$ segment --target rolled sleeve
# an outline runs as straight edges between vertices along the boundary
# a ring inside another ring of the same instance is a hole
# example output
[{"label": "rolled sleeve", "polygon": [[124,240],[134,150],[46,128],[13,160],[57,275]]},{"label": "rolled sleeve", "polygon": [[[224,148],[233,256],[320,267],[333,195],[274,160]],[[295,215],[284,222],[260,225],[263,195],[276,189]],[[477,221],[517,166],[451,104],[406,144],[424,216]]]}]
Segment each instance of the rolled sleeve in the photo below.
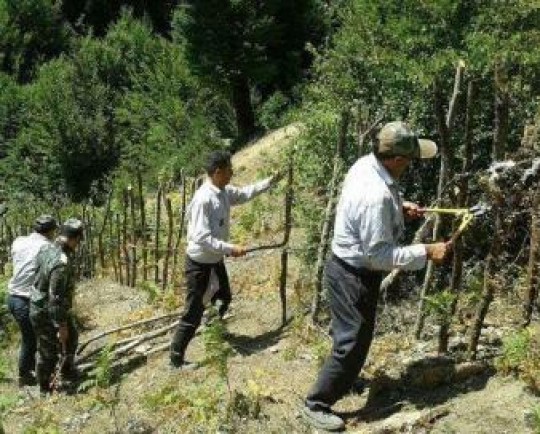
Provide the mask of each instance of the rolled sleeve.
[{"label": "rolled sleeve", "polygon": [[395,268],[399,268],[408,271],[417,270],[423,268],[426,264],[426,249],[424,245],[420,244],[400,247],[396,245],[394,239],[392,219],[393,215],[393,206],[392,199],[386,196],[372,197],[366,203],[362,210],[361,225],[360,229],[364,245],[366,258],[371,269],[389,271]]},{"label": "rolled sleeve", "polygon": [[228,196],[230,204],[233,206],[242,204],[252,199],[258,195],[268,190],[272,185],[272,179],[270,176],[269,178],[248,186],[243,187],[227,186],[225,190]]}]

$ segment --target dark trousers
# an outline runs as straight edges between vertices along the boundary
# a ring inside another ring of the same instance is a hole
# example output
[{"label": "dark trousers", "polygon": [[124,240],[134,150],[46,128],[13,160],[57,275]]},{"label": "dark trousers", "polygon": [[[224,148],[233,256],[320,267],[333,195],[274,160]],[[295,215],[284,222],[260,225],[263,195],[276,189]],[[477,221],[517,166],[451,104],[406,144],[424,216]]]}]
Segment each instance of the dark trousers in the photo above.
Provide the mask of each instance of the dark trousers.
[{"label": "dark trousers", "polygon": [[333,348],[306,400],[306,405],[314,410],[320,409],[327,410],[350,390],[364,364],[373,338],[379,289],[382,277],[381,273],[367,270],[357,270],[333,255],[326,263],[325,272],[325,282],[328,292],[328,298],[331,315],[332,325]]},{"label": "dark trousers", "polygon": [[183,362],[186,349],[201,322],[204,310],[203,298],[208,286],[212,269],[216,273],[219,283],[219,289],[212,298],[212,303],[215,303],[219,299],[222,303],[219,309],[220,317],[225,314],[231,301],[231,292],[227,272],[223,260],[215,264],[204,264],[196,262],[187,256],[185,266],[185,273],[187,285],[187,291],[185,307],[180,319],[180,323],[176,330],[171,343],[171,361],[176,364]]},{"label": "dark trousers", "polygon": [[41,390],[49,390],[52,377],[58,363],[60,355],[64,356],[61,372],[63,374],[70,374],[74,368],[74,363],[75,355],[78,344],[78,332],[74,321],[72,317],[68,317],[67,321],[68,333],[68,339],[64,354],[62,354],[62,349],[57,335],[58,331],[46,313],[42,311],[40,314],[32,315],[31,319],[37,336],[38,358],[36,373],[38,382]]},{"label": "dark trousers", "polygon": [[19,353],[19,360],[18,364],[19,368],[19,376],[27,376],[36,369],[36,354],[37,346],[36,337],[30,319],[30,302],[28,298],[14,295],[9,295],[8,300],[8,308],[15,320],[21,333],[21,345]]}]

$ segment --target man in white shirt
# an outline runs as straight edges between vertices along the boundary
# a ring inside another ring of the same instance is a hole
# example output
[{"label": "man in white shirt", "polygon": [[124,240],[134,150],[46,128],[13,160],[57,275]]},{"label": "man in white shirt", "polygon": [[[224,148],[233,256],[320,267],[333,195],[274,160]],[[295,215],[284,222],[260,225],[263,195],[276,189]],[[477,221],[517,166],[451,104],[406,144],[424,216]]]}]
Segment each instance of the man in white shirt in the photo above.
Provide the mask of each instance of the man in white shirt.
[{"label": "man in white shirt", "polygon": [[331,256],[328,260],[325,269],[325,278],[332,321],[333,348],[314,385],[307,396],[302,416],[314,427],[331,431],[344,429],[344,420],[331,412],[331,407],[351,389],[366,359],[373,336],[379,290],[383,272],[398,268],[411,271],[424,268],[428,259],[438,264],[444,260],[451,248],[449,243],[420,244],[404,246],[398,244],[404,230],[404,214],[411,219],[424,215],[417,205],[402,200],[397,183],[413,158],[434,158],[438,150],[434,142],[418,138],[404,122],[391,122],[383,127],[379,133],[372,153],[359,159],[352,167],[345,178],[340,199],[337,207]]},{"label": "man in white shirt", "polygon": [[37,348],[36,337],[29,317],[30,303],[30,295],[36,272],[36,257],[41,249],[53,240],[57,226],[56,220],[51,215],[42,215],[36,219],[33,232],[29,235],[16,238],[12,246],[11,253],[13,264],[13,275],[8,284],[8,308],[15,319],[21,332],[21,346],[19,354],[19,387],[36,384],[35,374],[36,364],[36,352]]},{"label": "man in white shirt", "polygon": [[240,188],[229,185],[233,172],[230,153],[222,151],[214,151],[209,156],[206,167],[208,177],[205,183],[196,192],[187,210],[188,222],[185,273],[187,285],[186,304],[178,327],[171,342],[170,361],[172,367],[188,369],[196,366],[185,361],[185,351],[201,321],[205,309],[203,299],[209,285],[211,273],[215,273],[220,287],[212,298],[212,302],[220,301],[219,312],[220,316],[224,315],[231,301],[231,294],[227,272],[223,260],[225,256],[239,257],[245,255],[246,247],[229,243],[230,207],[245,203],[266,190],[282,178],[278,174],[252,185]]}]

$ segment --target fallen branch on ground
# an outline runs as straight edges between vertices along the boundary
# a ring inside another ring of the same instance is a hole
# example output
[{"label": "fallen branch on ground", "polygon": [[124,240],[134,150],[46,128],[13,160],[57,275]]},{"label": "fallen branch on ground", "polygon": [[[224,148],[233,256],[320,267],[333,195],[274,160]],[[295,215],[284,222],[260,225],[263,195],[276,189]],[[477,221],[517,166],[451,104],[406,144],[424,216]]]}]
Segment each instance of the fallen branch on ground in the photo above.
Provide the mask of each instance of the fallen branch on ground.
[{"label": "fallen branch on ground", "polygon": [[91,343],[104,337],[115,333],[121,331],[130,329],[139,326],[148,324],[165,319],[173,317],[179,316],[181,312],[177,311],[179,312],[175,312],[146,319],[131,323],[108,330],[88,339],[86,342],[81,343],[76,353],[79,354]]}]

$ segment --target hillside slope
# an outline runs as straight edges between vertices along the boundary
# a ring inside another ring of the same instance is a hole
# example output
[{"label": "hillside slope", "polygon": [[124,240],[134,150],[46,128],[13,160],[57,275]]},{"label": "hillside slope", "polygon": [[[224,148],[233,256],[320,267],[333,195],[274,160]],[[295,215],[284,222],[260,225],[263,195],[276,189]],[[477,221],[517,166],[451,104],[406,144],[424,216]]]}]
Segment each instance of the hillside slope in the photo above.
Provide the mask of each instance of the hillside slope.
[{"label": "hillside slope", "polygon": [[[279,251],[267,251],[228,261],[234,297],[224,345],[229,344],[233,350],[226,370],[228,386],[212,364],[191,372],[169,371],[167,351],[151,355],[145,362],[128,367],[106,387],[96,388],[70,396],[56,395],[43,400],[38,397],[35,388],[17,389],[14,381],[16,349],[14,344],[1,358],[9,362],[9,379],[0,383],[0,412],[4,412],[4,428],[6,433],[292,433],[314,433],[300,418],[298,409],[317,372],[318,367],[329,350],[329,341],[325,334],[309,325],[303,318],[304,307],[310,296],[305,280],[305,268],[294,255],[289,273],[288,298],[290,323],[284,328],[280,328],[280,305],[278,293]],[[349,395],[335,407],[346,417],[349,431],[360,433],[426,432],[443,433],[522,433],[531,431],[523,414],[539,404],[518,379],[500,377],[482,365],[456,377],[453,362],[433,356],[437,329],[429,326],[426,341],[416,342],[410,338],[415,305],[409,301],[381,310],[376,337],[364,375],[369,380],[367,389],[361,396]],[[143,289],[120,286],[105,279],[82,282],[77,291],[77,311],[84,324],[81,341],[111,327],[164,313],[172,303],[159,297],[152,301]],[[252,245],[281,239],[283,193],[279,188],[255,202],[235,210],[233,236]],[[236,183],[241,185],[264,175],[281,161],[279,154],[286,146],[291,130],[283,129],[269,135],[235,156]],[[487,363],[500,352],[501,338],[516,326],[511,318],[517,318],[518,307],[495,302],[481,340]],[[189,359],[200,362],[205,358],[205,349],[216,350],[208,342],[206,332],[196,338],[188,352]],[[457,359],[465,330],[457,329],[450,343]],[[182,305],[182,290],[173,300]],[[166,343],[170,337],[166,335],[159,341]]]}]

